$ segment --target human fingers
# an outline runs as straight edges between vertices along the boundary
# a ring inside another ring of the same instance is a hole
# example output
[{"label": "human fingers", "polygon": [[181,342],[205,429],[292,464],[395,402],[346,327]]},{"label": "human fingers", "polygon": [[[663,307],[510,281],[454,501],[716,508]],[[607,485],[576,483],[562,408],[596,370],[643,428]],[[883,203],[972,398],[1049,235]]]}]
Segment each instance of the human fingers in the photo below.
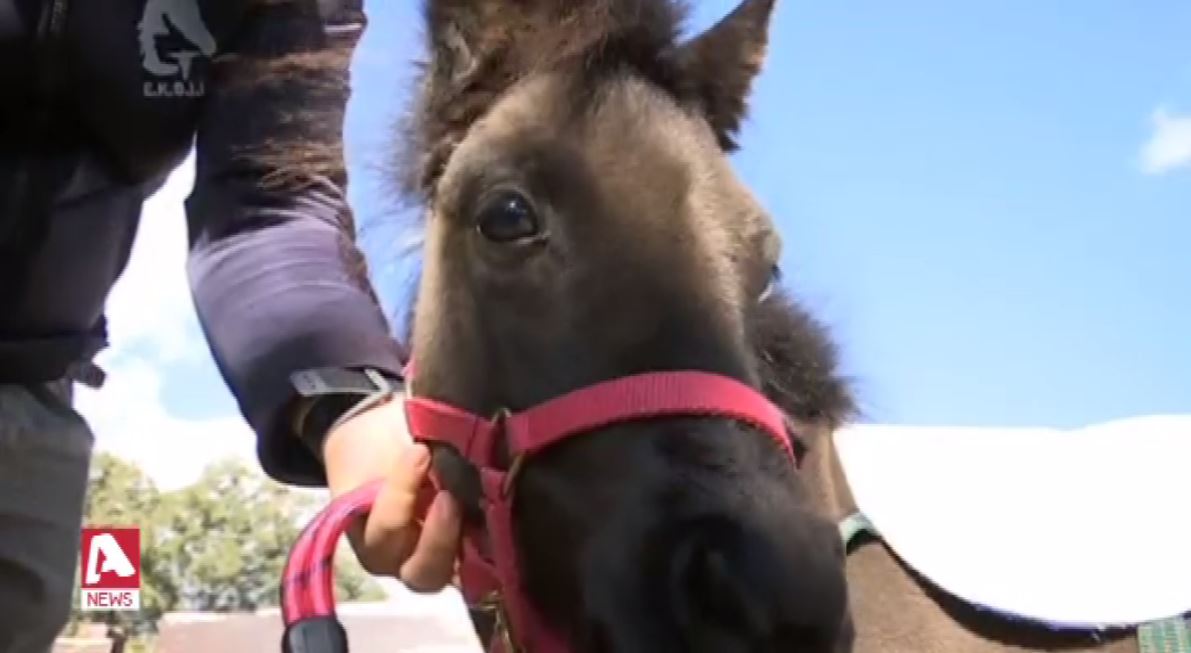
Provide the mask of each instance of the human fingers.
[{"label": "human fingers", "polygon": [[428,449],[423,444],[413,444],[402,448],[393,469],[388,474],[371,509],[365,517],[356,552],[363,567],[372,574],[396,576],[405,560],[409,557],[417,542],[419,533],[415,512],[419,490],[426,476],[430,460]]},{"label": "human fingers", "polygon": [[455,575],[455,565],[458,555],[462,523],[461,510],[450,493],[444,491],[438,493],[432,503],[413,552],[400,568],[400,577],[411,590],[418,592],[434,592],[440,590],[451,582]]}]

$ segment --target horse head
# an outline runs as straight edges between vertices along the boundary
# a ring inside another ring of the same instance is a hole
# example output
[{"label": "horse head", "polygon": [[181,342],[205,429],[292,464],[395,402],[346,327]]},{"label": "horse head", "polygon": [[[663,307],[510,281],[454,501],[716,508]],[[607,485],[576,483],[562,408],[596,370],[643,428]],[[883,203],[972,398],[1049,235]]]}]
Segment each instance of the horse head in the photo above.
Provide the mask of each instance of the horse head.
[{"label": "horse head", "polygon": [[[735,174],[729,162],[751,85],[763,62],[773,0],[745,0],[715,26],[688,40],[679,39],[683,9],[671,0],[428,0],[424,8],[428,50],[404,140],[402,179],[422,205],[423,260],[409,328],[417,365],[412,393],[478,415],[516,412],[603,382],[653,372],[697,370],[764,392],[803,433],[785,445],[814,446],[813,433],[833,428],[848,416],[853,405],[824,329],[777,284],[781,239],[764,208]],[[681,415],[611,424],[558,442],[518,467],[511,530],[526,603],[572,652],[736,651],[848,651],[852,640],[839,530],[816,509],[815,496],[781,445],[752,425],[720,416]],[[479,480],[457,451],[438,450],[435,461],[463,497],[473,524],[483,519]]]}]

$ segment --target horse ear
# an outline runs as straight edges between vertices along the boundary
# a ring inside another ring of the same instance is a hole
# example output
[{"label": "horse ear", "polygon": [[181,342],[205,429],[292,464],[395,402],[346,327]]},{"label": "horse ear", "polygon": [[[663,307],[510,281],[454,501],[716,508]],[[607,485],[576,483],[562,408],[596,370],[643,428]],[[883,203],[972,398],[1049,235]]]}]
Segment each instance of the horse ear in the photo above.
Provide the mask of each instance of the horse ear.
[{"label": "horse ear", "polygon": [[454,86],[464,84],[479,67],[485,41],[496,27],[496,3],[489,0],[426,0],[424,7],[425,23],[428,29],[429,44],[433,55],[433,73],[439,82]]},{"label": "horse ear", "polygon": [[678,54],[684,74],[698,103],[718,136],[722,147],[729,151],[736,149],[734,137],[747,110],[747,101],[753,80],[762,67],[768,44],[768,30],[775,0],[743,0],[732,12],[711,28],[681,46]]}]

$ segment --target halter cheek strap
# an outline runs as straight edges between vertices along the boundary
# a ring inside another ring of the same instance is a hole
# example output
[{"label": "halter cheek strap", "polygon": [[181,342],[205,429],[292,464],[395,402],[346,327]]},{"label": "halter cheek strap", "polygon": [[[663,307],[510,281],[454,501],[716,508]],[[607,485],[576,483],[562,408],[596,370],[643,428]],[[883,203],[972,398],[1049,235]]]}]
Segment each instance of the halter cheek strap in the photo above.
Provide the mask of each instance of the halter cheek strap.
[{"label": "halter cheek strap", "polygon": [[[730,377],[699,371],[648,372],[594,384],[550,400],[518,413],[503,412],[488,419],[452,405],[423,397],[409,397],[404,401],[410,432],[416,441],[450,445],[479,469],[484,499],[485,524],[491,546],[491,558],[482,554],[478,544],[484,535],[478,529],[465,533],[461,551],[460,582],[463,596],[471,606],[487,606],[495,611],[497,629],[489,653],[565,653],[563,637],[545,624],[524,593],[513,534],[513,512],[516,476],[524,464],[537,453],[569,437],[618,424],[658,418],[695,417],[722,418],[742,422],[767,433],[794,464],[798,463],[783,413],[758,391]],[[329,640],[338,637],[331,596],[331,558],[335,543],[349,520],[368,509],[379,485],[374,483],[335,501],[307,528],[291,553],[283,585],[283,615],[287,625],[287,638],[301,630],[303,623],[325,624],[308,627]],[[502,441],[513,461],[507,470],[500,468],[497,458],[498,446]],[[340,649],[309,648],[300,650],[338,653]]]}]

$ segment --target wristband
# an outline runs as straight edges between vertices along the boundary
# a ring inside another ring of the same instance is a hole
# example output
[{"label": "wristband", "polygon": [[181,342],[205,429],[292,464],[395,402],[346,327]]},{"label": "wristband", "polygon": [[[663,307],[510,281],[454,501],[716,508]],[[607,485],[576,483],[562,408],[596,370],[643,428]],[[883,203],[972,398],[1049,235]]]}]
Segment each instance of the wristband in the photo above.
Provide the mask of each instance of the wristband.
[{"label": "wristband", "polygon": [[291,376],[291,381],[300,398],[294,412],[293,433],[321,462],[323,444],[327,436],[333,429],[368,409],[381,404],[402,387],[402,380],[370,368],[360,370],[341,368],[319,368],[296,373]]}]

